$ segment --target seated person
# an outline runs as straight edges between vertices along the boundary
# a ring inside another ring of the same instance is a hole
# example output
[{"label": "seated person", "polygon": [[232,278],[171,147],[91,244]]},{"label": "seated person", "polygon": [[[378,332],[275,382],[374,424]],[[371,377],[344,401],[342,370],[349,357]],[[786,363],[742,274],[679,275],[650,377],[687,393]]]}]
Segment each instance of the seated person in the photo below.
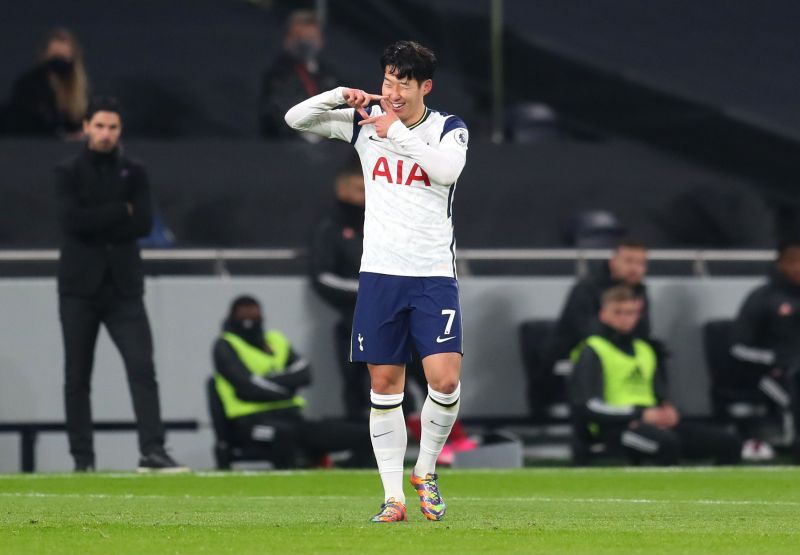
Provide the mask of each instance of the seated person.
[{"label": "seated person", "polygon": [[740,462],[742,442],[734,434],[709,426],[686,422],[667,397],[666,386],[654,349],[647,341],[638,337],[635,331],[642,313],[644,299],[628,286],[616,286],[602,293],[597,332],[586,339],[577,358],[569,383],[569,392],[577,434],[587,433],[596,440],[624,447],[634,462],[646,457],[661,465],[674,465],[682,458],[714,458],[720,465]]},{"label": "seated person", "polygon": [[528,383],[528,394],[530,406],[534,410],[555,402],[564,401],[565,392],[561,376],[569,374],[571,368],[570,353],[581,341],[593,333],[602,293],[613,286],[623,284],[635,290],[644,303],[643,312],[635,330],[638,337],[650,340],[650,327],[649,302],[645,285],[643,281],[647,268],[647,252],[644,244],[634,238],[624,238],[618,243],[610,259],[597,267],[573,286],[552,331],[544,344],[540,364],[533,368]]},{"label": "seated person", "polygon": [[743,364],[734,369],[736,381],[743,386],[761,390],[781,411],[792,415],[793,421],[795,462],[800,463],[800,441],[796,436],[800,420],[800,239],[784,240],[779,246],[776,265],[768,282],[752,291],[745,300],[739,312],[734,327],[731,355]]},{"label": "seated person", "polygon": [[306,460],[321,460],[328,452],[352,450],[353,454],[349,462],[351,466],[375,466],[367,425],[333,420],[313,421],[306,419],[301,413],[306,401],[296,393],[299,388],[311,384],[310,364],[294,351],[285,335],[276,330],[264,331],[261,307],[257,300],[249,296],[240,296],[234,300],[223,326],[222,336],[215,342],[213,349],[216,388],[226,416],[231,421],[240,444],[269,441],[276,454],[272,461],[278,468],[291,468]]}]

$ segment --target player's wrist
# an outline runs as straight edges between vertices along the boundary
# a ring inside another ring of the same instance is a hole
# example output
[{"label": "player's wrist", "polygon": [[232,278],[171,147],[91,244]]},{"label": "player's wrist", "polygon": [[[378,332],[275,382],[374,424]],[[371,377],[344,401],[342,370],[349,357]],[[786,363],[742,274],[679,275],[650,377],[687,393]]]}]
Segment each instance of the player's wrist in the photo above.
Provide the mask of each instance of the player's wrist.
[{"label": "player's wrist", "polygon": [[402,133],[402,130],[406,129],[405,125],[403,124],[401,120],[397,119],[388,127],[387,132],[387,138],[392,139],[397,137],[398,133]]},{"label": "player's wrist", "polygon": [[338,103],[340,105],[346,103],[345,91],[350,90],[346,87],[340,86],[332,90],[334,98]]}]

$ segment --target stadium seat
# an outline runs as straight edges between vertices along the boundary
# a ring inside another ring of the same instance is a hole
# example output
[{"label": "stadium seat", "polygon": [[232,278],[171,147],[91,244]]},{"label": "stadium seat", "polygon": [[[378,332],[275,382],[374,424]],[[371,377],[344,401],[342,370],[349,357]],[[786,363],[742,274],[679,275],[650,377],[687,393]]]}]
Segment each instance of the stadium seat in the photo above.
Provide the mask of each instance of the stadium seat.
[{"label": "stadium seat", "polygon": [[575,213],[568,222],[566,232],[568,243],[577,248],[612,248],[620,238],[624,236],[627,230],[615,214],[605,210],[587,210]]},{"label": "stadium seat", "polygon": [[555,323],[553,320],[538,319],[522,322],[519,327],[521,355],[528,380],[528,399],[534,420],[546,422],[567,422],[569,418],[569,406],[567,402],[566,387],[566,373],[557,370],[564,365],[556,364],[555,368],[545,368],[546,364],[543,355],[545,343]]},{"label": "stadium seat", "polygon": [[274,455],[272,447],[269,442],[263,441],[255,442],[245,445],[240,444],[225,415],[221,401],[218,395],[213,376],[207,380],[207,393],[209,410],[215,437],[214,448],[214,453],[217,469],[224,470],[230,469],[233,463],[241,461],[261,461],[273,464]]}]

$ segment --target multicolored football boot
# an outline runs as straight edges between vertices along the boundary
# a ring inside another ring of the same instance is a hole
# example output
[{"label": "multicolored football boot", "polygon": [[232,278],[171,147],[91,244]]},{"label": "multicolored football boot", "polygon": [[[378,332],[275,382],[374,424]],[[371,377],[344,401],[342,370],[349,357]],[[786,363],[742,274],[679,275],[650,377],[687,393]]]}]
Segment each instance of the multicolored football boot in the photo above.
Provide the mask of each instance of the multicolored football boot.
[{"label": "multicolored football boot", "polygon": [[424,478],[416,476],[412,471],[410,479],[410,483],[418,493],[420,500],[420,508],[422,513],[428,520],[439,521],[443,519],[446,511],[446,505],[440,495],[437,483],[438,475],[434,473],[428,473]]},{"label": "multicolored football boot", "polygon": [[381,523],[386,522],[398,522],[407,521],[407,513],[405,505],[394,498],[389,498],[381,507],[381,511],[371,518],[371,522]]}]

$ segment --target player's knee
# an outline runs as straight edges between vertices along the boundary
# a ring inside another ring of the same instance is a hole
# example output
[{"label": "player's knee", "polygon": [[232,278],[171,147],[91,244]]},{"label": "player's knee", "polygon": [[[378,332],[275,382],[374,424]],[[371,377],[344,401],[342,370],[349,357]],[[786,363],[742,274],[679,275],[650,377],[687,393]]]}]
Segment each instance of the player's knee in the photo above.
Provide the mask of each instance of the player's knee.
[{"label": "player's knee", "polygon": [[443,376],[441,377],[437,377],[429,380],[429,384],[432,389],[440,393],[447,394],[452,394],[458,388],[459,380],[457,377]]},{"label": "player's knee", "polygon": [[371,379],[371,388],[375,393],[382,394],[395,394],[403,391],[403,385],[401,380],[394,379],[393,377],[384,375],[373,375]]}]

